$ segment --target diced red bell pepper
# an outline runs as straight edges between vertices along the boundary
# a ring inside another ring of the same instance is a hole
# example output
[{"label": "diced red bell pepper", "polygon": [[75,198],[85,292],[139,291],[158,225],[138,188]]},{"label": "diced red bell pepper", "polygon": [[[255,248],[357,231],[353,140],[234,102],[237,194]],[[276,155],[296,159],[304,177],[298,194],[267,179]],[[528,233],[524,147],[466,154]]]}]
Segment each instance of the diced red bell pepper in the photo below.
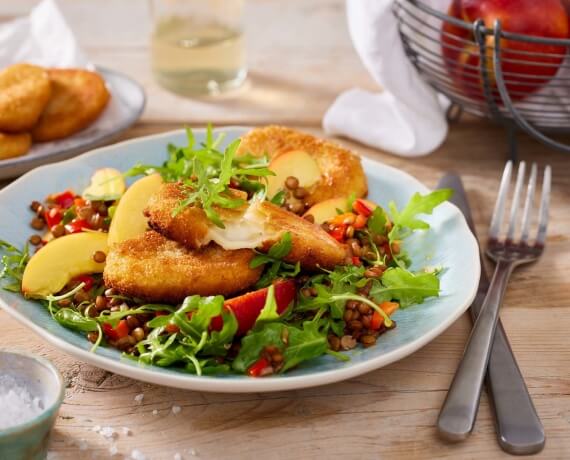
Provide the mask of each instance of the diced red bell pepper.
[{"label": "diced red bell pepper", "polygon": [[372,214],[372,210],[365,204],[363,200],[359,199],[356,199],[353,203],[353,210],[358,214],[368,217]]},{"label": "diced red bell pepper", "polygon": [[77,207],[75,208],[84,207],[86,204],[86,200],[81,197],[76,197],[74,200],[74,205]]},{"label": "diced red bell pepper", "polygon": [[79,283],[83,282],[85,284],[83,288],[86,291],[90,291],[94,284],[94,279],[92,276],[88,275],[80,275],[73,279],[75,281]]},{"label": "diced red bell pepper", "polygon": [[63,192],[58,194],[54,197],[54,199],[55,203],[62,208],[66,209],[70,207],[74,204],[75,196],[75,195],[71,190],[67,190]]},{"label": "diced red bell pepper", "polygon": [[102,328],[104,333],[108,339],[116,341],[120,339],[129,335],[129,328],[128,324],[126,320],[120,320],[115,328],[109,323],[103,323]]},{"label": "diced red bell pepper", "polygon": [[[179,327],[173,324],[168,324],[164,327],[167,332],[172,334],[180,331]],[[169,314],[169,312],[165,311],[157,311],[156,313],[155,311],[155,316],[164,316]]]},{"label": "diced red bell pepper", "polygon": [[44,217],[48,227],[50,229],[59,224],[62,220],[63,216],[63,210],[59,207],[53,207],[55,208],[47,209],[44,213]]},{"label": "diced red bell pepper", "polygon": [[345,239],[345,235],[347,226],[343,224],[344,225],[335,226],[329,233],[334,239],[342,243]]},{"label": "diced red bell pepper", "polygon": [[353,255],[352,260],[353,265],[358,266],[362,265],[361,264],[361,259],[358,257]]},{"label": "diced red bell pepper", "polygon": [[[384,322],[384,318],[376,309],[373,313],[370,324],[370,329],[377,330],[381,327]],[[396,302],[384,301],[379,306],[388,316],[392,315],[399,307],[399,304]]]},{"label": "diced red bell pepper", "polygon": [[261,357],[261,358],[249,367],[247,371],[247,374],[252,377],[260,377],[262,374],[263,370],[270,366],[270,362],[264,357]]},{"label": "diced red bell pepper", "polygon": [[[235,298],[226,300],[224,306],[233,312],[238,322],[238,330],[236,335],[240,336],[246,334],[254,325],[265,304],[267,296],[268,288],[263,288],[243,295]],[[277,306],[277,312],[280,314],[284,312],[291,303],[295,300],[296,294],[296,287],[294,279],[278,280],[274,285],[274,293]],[[222,329],[223,323],[222,317],[219,316],[212,319],[210,326],[211,330],[218,331]]]},{"label": "diced red bell pepper", "polygon": [[75,219],[65,225],[65,228],[68,233],[72,234],[81,232],[86,229],[91,229],[90,225],[86,220],[82,219]]}]

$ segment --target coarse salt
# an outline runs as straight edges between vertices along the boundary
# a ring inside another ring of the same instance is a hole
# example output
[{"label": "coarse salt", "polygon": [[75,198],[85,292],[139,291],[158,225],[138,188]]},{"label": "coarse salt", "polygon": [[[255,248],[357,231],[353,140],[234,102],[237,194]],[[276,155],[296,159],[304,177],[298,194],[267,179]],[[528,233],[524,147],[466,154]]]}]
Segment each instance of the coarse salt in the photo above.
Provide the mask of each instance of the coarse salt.
[{"label": "coarse salt", "polygon": [[104,427],[99,431],[99,435],[100,434],[107,439],[112,439],[117,437],[118,435],[118,433],[111,427],[110,427],[106,426],[108,427]]},{"label": "coarse salt", "polygon": [[130,428],[126,427],[122,427],[122,431],[124,435],[129,436],[133,435],[132,434],[132,430]]},{"label": "coarse salt", "polygon": [[142,394],[137,394],[134,398],[135,402],[139,404],[142,404],[144,398],[144,394],[140,393]]},{"label": "coarse salt", "polygon": [[152,412],[153,415],[158,415],[158,410],[156,409],[155,408]]},{"label": "coarse salt", "polygon": [[109,452],[112,457],[118,453],[118,449],[117,446],[113,444],[109,449]]},{"label": "coarse salt", "polygon": [[179,453],[175,453],[173,459],[176,460],[182,460],[182,455]]},{"label": "coarse salt", "polygon": [[175,415],[180,413],[182,409],[181,408],[180,406],[175,405],[173,406],[172,407],[172,413]]},{"label": "coarse salt", "polygon": [[136,460],[146,460],[146,456],[140,451],[138,449],[134,449],[131,453],[131,459]]},{"label": "coarse salt", "polygon": [[28,422],[43,412],[44,408],[42,400],[30,392],[25,380],[8,374],[0,375],[0,430],[5,429]]}]

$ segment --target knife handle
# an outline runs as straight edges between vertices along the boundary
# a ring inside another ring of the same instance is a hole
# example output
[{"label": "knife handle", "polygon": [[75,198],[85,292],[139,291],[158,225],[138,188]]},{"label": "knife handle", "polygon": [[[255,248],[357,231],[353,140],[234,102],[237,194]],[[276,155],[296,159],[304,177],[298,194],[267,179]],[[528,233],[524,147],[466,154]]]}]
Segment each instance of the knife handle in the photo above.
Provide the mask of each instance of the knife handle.
[{"label": "knife handle", "polygon": [[515,359],[502,325],[499,321],[496,331],[492,350],[489,360],[486,380],[488,391],[495,409],[498,439],[502,449],[512,454],[519,455],[528,455],[540,452],[545,444],[545,434],[543,426],[534,406],[523,377]]}]

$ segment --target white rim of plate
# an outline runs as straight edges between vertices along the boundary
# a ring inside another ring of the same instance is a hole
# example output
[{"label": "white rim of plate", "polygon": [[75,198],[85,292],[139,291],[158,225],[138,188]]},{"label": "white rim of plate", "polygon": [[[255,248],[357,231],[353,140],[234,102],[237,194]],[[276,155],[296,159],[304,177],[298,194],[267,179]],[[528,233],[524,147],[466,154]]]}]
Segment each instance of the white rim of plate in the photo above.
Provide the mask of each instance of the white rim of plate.
[{"label": "white rim of plate", "polygon": [[[441,205],[450,207],[459,217],[472,248],[473,263],[477,270],[476,281],[464,304],[432,330],[398,349],[349,367],[323,371],[310,375],[258,378],[228,379],[216,377],[156,372],[153,367],[137,367],[78,348],[57,336],[53,335],[26,318],[0,298],[0,306],[9,314],[50,343],[76,358],[82,361],[112,372],[131,378],[150,383],[184,389],[212,392],[235,393],[268,392],[301,389],[343,381],[376,370],[401,359],[420,349],[442,333],[466,311],[475,297],[477,291],[480,272],[479,249],[477,241],[471,232],[461,211],[449,201]],[[119,149],[125,145],[143,143],[150,139],[166,138],[185,131],[180,129],[152,135],[140,137],[103,147],[63,161],[38,167],[22,176],[3,189],[0,194],[37,174],[43,174],[49,169],[58,169],[64,164],[78,162],[92,156],[97,156],[110,150]],[[430,190],[414,177],[405,172],[363,156],[364,161],[374,163],[401,177],[405,181],[424,192]],[[248,130],[252,127],[240,126],[221,126],[216,131]],[[206,128],[193,128],[194,132],[204,132]]]}]

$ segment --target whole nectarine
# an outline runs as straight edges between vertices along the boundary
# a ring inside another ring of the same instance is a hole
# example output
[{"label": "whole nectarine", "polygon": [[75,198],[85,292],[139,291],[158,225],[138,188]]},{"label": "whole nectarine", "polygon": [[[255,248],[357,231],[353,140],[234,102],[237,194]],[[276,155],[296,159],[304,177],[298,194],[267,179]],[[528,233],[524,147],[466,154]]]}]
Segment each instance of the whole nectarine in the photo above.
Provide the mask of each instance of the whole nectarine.
[{"label": "whole nectarine", "polygon": [[[470,23],[482,18],[486,27],[493,28],[495,21],[500,20],[503,31],[523,35],[556,39],[569,39],[568,15],[561,0],[453,0],[448,11],[448,15]],[[513,100],[520,100],[541,88],[556,74],[565,55],[567,49],[563,46],[517,40],[502,39],[500,44],[502,55],[501,66],[508,91]],[[473,33],[472,28],[464,28],[446,21],[442,28],[442,53],[449,72],[455,84],[466,95],[480,101],[484,96],[480,66],[481,55]],[[489,76],[490,88],[498,104],[501,99],[496,88],[496,77],[493,66],[494,37],[488,34],[485,38],[486,68]]]}]

